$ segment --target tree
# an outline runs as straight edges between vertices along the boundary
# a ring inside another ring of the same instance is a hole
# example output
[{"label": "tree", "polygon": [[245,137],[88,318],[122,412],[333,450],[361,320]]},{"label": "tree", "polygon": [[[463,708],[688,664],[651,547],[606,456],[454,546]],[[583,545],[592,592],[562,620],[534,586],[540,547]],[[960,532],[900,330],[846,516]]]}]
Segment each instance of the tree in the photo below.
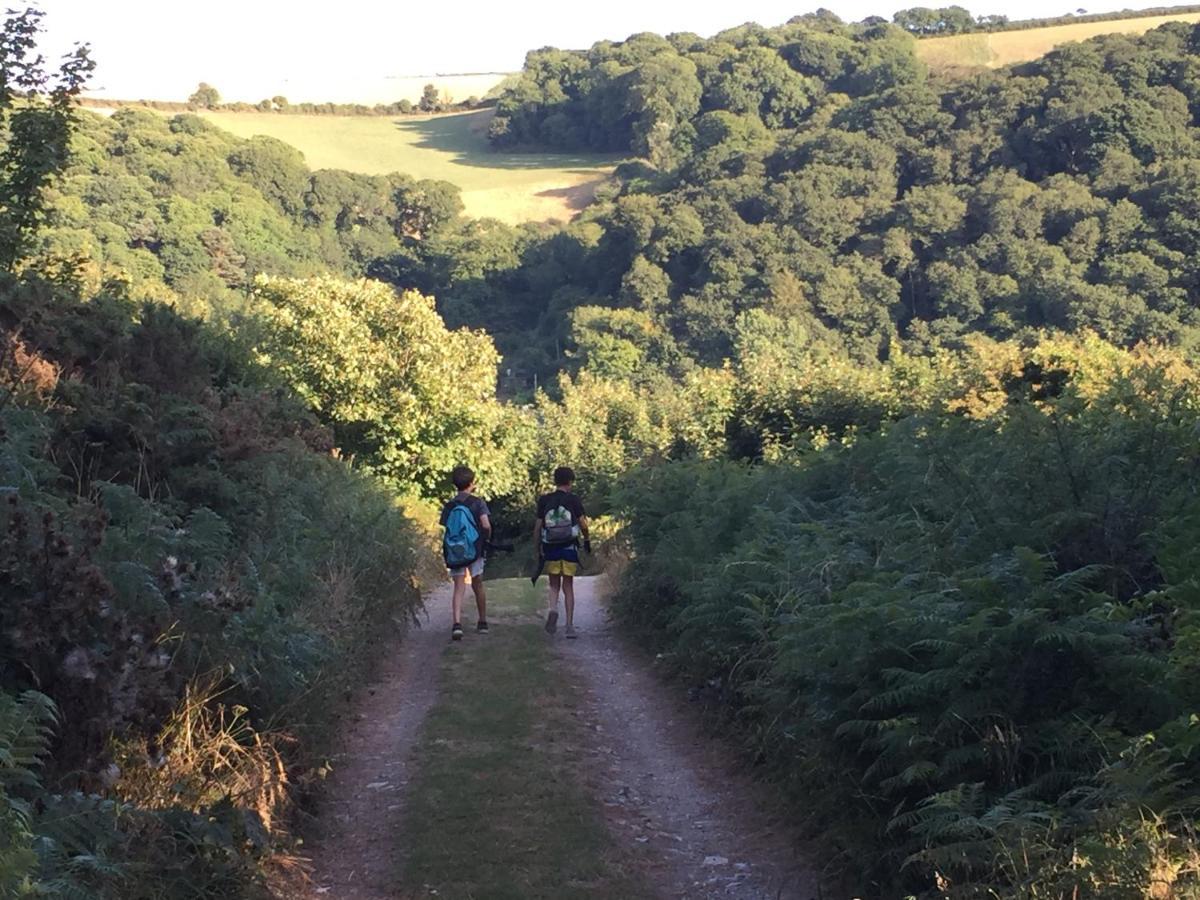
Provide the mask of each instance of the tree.
[{"label": "tree", "polygon": [[195,92],[189,96],[188,101],[189,105],[206,109],[212,109],[216,107],[220,104],[220,95],[216,88],[202,81]]},{"label": "tree", "polygon": [[449,182],[430,179],[415,181],[407,176],[394,176],[398,181],[392,194],[395,210],[393,225],[396,236],[403,239],[420,240],[426,239],[457,218],[464,208],[458,187]]},{"label": "tree", "polygon": [[691,60],[677,56],[667,56],[661,60],[652,60],[634,70],[627,101],[629,112],[635,116],[633,150],[659,166],[667,161],[671,137],[679,125],[691,119],[699,109],[701,92],[695,65]]},{"label": "tree", "polygon": [[762,47],[753,47],[722,63],[718,75],[713,78],[710,88],[711,100],[721,108],[741,114],[753,113],[757,115],[770,127],[796,127],[809,109],[813,87],[774,50]]},{"label": "tree", "polygon": [[662,339],[650,315],[635,309],[612,309],[584,306],[574,311],[571,322],[571,336],[576,346],[580,365],[592,374],[604,378],[634,382],[637,375],[647,371],[646,360],[654,344]]},{"label": "tree", "polygon": [[425,112],[433,112],[438,110],[441,106],[441,102],[438,90],[434,84],[431,83],[424,86],[421,98],[418,105],[421,110]]},{"label": "tree", "polygon": [[284,95],[277,95],[271,98],[271,101],[278,110],[286,110],[289,106],[289,101]]},{"label": "tree", "polygon": [[958,6],[952,6],[944,8],[934,9],[924,7],[917,7],[899,11],[892,17],[895,24],[916,34],[952,34],[972,31],[976,25],[975,20],[965,8]]},{"label": "tree", "polygon": [[65,57],[54,77],[45,72],[42,58],[36,51],[36,38],[43,13],[33,9],[10,14],[0,29],[0,131],[7,131],[7,141],[0,155],[0,266],[9,271],[25,253],[38,226],[46,219],[45,187],[65,168],[70,157],[70,142],[76,127],[75,101],[94,67],[88,45],[79,45]]},{"label": "tree", "polygon": [[259,279],[255,284],[252,310],[257,324],[254,343],[259,358],[293,387],[333,429],[340,449],[381,475],[435,497],[448,471],[466,459],[494,494],[504,494],[515,485],[516,475],[507,457],[515,425],[495,399],[498,356],[490,339],[481,332],[448,331],[435,310],[433,300],[414,291],[398,293],[383,283],[322,277],[308,280]]},{"label": "tree", "polygon": [[282,141],[270,137],[256,136],[233,151],[228,158],[229,167],[235,174],[251,183],[284,214],[294,218],[298,217],[304,206],[304,196],[309,187],[311,175],[300,152]]}]

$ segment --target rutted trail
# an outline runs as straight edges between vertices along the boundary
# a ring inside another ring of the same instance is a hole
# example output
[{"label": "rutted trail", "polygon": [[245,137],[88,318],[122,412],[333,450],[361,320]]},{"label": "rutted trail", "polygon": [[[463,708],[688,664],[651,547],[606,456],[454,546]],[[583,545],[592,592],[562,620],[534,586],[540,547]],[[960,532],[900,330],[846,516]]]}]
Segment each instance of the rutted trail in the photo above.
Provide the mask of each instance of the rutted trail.
[{"label": "rutted trail", "polygon": [[560,644],[560,658],[584,677],[588,693],[582,711],[597,735],[583,774],[607,810],[610,825],[622,841],[645,847],[656,861],[651,864],[650,880],[661,888],[664,897],[805,900],[818,896],[817,879],[810,866],[797,854],[794,839],[763,811],[764,788],[733,768],[727,748],[703,735],[694,715],[611,630],[597,592],[603,578],[576,579],[576,624],[581,628],[581,639]]},{"label": "rutted trail", "polygon": [[[558,801],[538,798],[538,790],[519,789],[511,802],[499,772],[464,769],[460,790],[483,791],[476,828],[464,833],[459,820],[419,812],[422,787],[433,774],[424,768],[413,772],[414,748],[430,740],[450,753],[468,753],[490,726],[472,719],[459,739],[438,738],[439,712],[425,724],[429,710],[457,697],[440,697],[437,673],[447,664],[481,666],[488,657],[480,640],[504,654],[486,665],[495,689],[528,698],[537,724],[516,739],[536,741],[523,768],[560,758],[568,763],[545,774],[577,785],[563,795],[590,797],[580,810],[593,809],[595,833],[576,850],[604,871],[609,862],[638,876],[594,885],[598,897],[757,900],[809,900],[818,896],[817,879],[797,852],[793,836],[764,812],[764,788],[736,770],[726,747],[705,737],[692,710],[609,627],[598,593],[602,578],[579,578],[576,583],[578,640],[567,641],[560,632],[543,664],[562,673],[550,680],[553,702],[540,694],[549,670],[523,682],[512,668],[522,642],[549,640],[532,614],[493,609],[493,635],[450,645],[448,587],[428,599],[429,619],[406,635],[364,696],[342,754],[337,758],[320,817],[321,828],[313,841],[313,899],[385,900],[429,892],[444,897],[464,895],[457,871],[438,866],[415,879],[402,872],[406,828],[420,828],[425,842],[470,845],[485,857],[474,860],[494,875],[475,883],[468,896],[486,897],[493,878],[517,883],[530,833],[499,817],[533,815],[540,821],[558,811]],[[580,891],[565,870],[536,882]],[[477,846],[472,839],[499,828],[513,840]],[[521,589],[526,603],[533,604],[527,581]]]},{"label": "rutted trail", "polygon": [[381,665],[375,683],[363,693],[355,723],[346,736],[343,751],[336,757],[320,812],[321,827],[312,842],[313,896],[340,900],[385,900],[397,896],[393,887],[397,870],[396,848],[402,845],[398,834],[403,823],[403,799],[409,780],[412,751],[424,720],[437,695],[437,673],[450,626],[449,585],[433,592],[426,602],[428,615],[419,628],[410,628]]}]

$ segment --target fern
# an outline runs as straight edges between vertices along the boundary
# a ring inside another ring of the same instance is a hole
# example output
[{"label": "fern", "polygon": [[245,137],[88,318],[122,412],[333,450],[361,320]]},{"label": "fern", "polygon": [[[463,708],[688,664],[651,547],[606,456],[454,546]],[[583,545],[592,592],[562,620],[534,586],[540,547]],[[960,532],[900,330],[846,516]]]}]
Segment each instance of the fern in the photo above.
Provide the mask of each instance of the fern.
[{"label": "fern", "polygon": [[38,774],[48,750],[57,713],[53,704],[46,696],[30,691],[16,697],[0,691],[0,896],[20,896],[33,892],[33,879],[37,858],[33,849],[32,810],[29,800],[40,787]]},{"label": "fern", "polygon": [[1200,503],[1193,497],[1195,410],[1200,408],[1200,382],[1188,367],[1183,387],[1146,361],[1130,358],[1077,393],[1070,386],[1051,399],[1005,403],[981,419],[918,413],[844,446],[751,468],[723,463],[677,463],[635,475],[619,492],[635,552],[612,608],[620,621],[670,657],[691,681],[720,683],[720,701],[753,753],[856,874],[892,893],[1049,897],[1101,895],[1104,877],[1123,888],[1172,873],[1173,885],[1187,885],[1198,845],[1190,832],[1200,774],[1200,724],[1186,724],[1200,702],[1200,579],[1194,548],[1200,541]]}]

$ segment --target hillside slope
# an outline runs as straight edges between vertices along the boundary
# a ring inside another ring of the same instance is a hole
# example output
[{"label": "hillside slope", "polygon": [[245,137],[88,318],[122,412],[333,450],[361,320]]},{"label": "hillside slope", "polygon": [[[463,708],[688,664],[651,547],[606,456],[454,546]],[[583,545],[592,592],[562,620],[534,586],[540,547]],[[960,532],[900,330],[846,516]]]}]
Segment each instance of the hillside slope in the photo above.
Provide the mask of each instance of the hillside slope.
[{"label": "hillside slope", "polygon": [[487,129],[493,114],[492,109],[452,115],[393,117],[306,116],[265,113],[207,112],[203,117],[243,139],[265,134],[300,149],[311,169],[330,168],[371,175],[403,172],[417,178],[447,180],[460,188],[467,215],[494,218],[512,224],[530,221],[568,220],[591,201],[596,186],[607,178],[615,159],[595,154],[520,154],[491,152],[487,140]]},{"label": "hillside slope", "polygon": [[1140,35],[1171,22],[1200,23],[1200,13],[1188,13],[1057,25],[1033,29],[954,35],[922,39],[917,44],[917,56],[933,69],[939,71],[979,67],[996,68],[1037,59],[1063,44],[1087,40],[1101,35],[1114,34]]}]

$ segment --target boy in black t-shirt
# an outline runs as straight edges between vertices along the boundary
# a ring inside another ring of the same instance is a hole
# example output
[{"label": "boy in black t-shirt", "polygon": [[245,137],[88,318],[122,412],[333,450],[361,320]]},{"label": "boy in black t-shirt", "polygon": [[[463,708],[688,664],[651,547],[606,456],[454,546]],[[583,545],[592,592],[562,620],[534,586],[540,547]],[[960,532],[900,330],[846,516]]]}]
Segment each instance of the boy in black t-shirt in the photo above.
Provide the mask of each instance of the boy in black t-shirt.
[{"label": "boy in black t-shirt", "polygon": [[475,477],[473,471],[465,466],[459,466],[452,471],[452,480],[458,491],[457,495],[444,505],[439,523],[445,528],[451,511],[459,504],[468,507],[478,526],[477,559],[468,566],[448,569],[453,582],[452,607],[453,622],[451,640],[461,640],[463,636],[461,621],[462,606],[466,591],[466,583],[469,576],[476,601],[478,614],[477,633],[487,634],[489,630],[486,615],[487,598],[482,576],[485,564],[483,549],[491,537],[490,511],[485,501],[473,493],[475,489]]},{"label": "boy in black t-shirt", "polygon": [[548,607],[545,628],[549,634],[556,633],[558,617],[558,596],[561,589],[563,595],[566,615],[566,638],[576,638],[573,624],[574,608],[573,579],[579,568],[579,547],[581,539],[585,548],[590,552],[587,517],[581,499],[571,492],[574,480],[573,470],[567,467],[560,467],[553,472],[556,490],[538,498],[534,538],[540,563],[543,559],[549,582]]}]

